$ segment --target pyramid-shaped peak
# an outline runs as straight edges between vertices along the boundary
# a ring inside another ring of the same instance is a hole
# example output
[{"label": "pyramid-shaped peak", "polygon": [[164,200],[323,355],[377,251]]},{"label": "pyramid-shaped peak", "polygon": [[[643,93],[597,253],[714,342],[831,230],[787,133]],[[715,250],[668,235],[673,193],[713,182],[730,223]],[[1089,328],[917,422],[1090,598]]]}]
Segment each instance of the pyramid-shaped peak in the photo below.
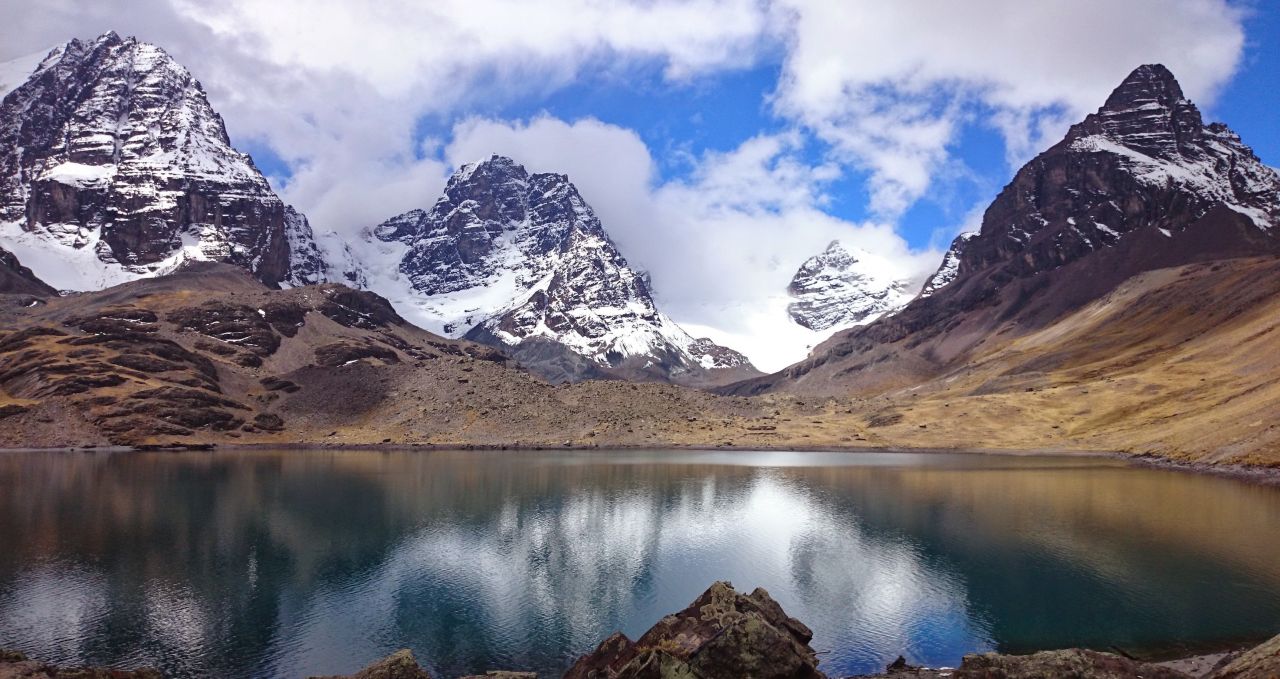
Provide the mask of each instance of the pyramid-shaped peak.
[{"label": "pyramid-shaped peak", "polygon": [[524,182],[529,175],[523,166],[508,157],[496,154],[492,154],[488,157],[478,161],[464,164],[458,167],[449,180],[448,185],[454,187],[471,182],[474,177],[491,178],[514,178]]},{"label": "pyramid-shaped peak", "polygon": [[1186,99],[1176,78],[1168,68],[1161,64],[1145,64],[1132,71],[1112,93],[1103,107],[1110,110],[1129,109],[1153,103],[1166,107],[1170,107]]}]

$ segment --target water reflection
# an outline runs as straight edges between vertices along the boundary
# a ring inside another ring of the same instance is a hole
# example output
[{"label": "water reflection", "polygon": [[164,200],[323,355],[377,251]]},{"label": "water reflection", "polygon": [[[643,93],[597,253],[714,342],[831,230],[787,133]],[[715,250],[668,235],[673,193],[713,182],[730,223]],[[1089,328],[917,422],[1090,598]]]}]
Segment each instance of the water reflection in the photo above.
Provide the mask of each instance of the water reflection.
[{"label": "water reflection", "polygon": [[347,671],[396,648],[411,646],[438,677],[503,666],[556,672],[615,628],[636,636],[663,615],[683,607],[714,579],[730,579],[741,587],[765,586],[791,613],[813,626],[826,670],[834,674],[874,669],[901,653],[927,663],[955,663],[963,652],[994,647],[1011,650],[1081,644],[1135,647],[1263,635],[1280,627],[1280,492],[1226,481],[1126,467],[1114,461],[879,454],[310,452],[244,453],[0,454],[0,644],[56,661],[158,665],[174,674],[279,675]]}]

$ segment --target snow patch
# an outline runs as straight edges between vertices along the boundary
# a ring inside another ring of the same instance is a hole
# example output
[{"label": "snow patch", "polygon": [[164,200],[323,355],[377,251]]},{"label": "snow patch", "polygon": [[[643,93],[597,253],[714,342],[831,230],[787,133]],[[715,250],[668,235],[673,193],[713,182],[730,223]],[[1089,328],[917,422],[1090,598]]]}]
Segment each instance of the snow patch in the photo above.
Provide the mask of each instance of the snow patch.
[{"label": "snow patch", "polygon": [[39,176],[38,180],[48,180],[69,186],[80,188],[105,188],[117,172],[117,165],[89,165],[73,162],[64,162],[47,170]]}]

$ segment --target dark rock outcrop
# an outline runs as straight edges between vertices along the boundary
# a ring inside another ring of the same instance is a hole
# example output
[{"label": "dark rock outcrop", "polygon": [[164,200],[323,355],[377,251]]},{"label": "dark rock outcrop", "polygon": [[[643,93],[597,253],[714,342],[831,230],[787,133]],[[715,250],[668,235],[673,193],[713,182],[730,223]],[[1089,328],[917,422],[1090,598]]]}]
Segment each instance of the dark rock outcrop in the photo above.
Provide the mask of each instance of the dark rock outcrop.
[{"label": "dark rock outcrop", "polygon": [[726,679],[750,677],[754,679],[819,679],[825,676],[817,670],[817,655],[809,645],[813,633],[800,622],[787,616],[765,590],[758,588],[749,595],[739,594],[728,582],[717,582],[683,611],[663,618],[634,643],[622,634],[615,634],[607,639],[592,653],[580,658],[565,675],[565,679],[651,679],[682,677],[690,679]]},{"label": "dark rock outcrop", "polygon": [[14,294],[29,295],[36,298],[50,297],[58,294],[56,290],[38,278],[29,268],[22,265],[14,254],[0,247],[0,294]]}]

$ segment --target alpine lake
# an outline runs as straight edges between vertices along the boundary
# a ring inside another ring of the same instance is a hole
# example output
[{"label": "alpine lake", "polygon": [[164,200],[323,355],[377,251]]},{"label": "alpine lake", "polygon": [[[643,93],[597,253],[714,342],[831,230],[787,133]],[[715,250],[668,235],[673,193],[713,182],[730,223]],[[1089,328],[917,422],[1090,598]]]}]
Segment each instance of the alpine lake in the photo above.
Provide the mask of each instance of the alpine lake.
[{"label": "alpine lake", "polygon": [[635,639],[664,615],[680,610],[716,580],[730,580],[741,592],[764,586],[786,611],[813,629],[824,672],[834,676],[876,671],[901,654],[918,664],[955,666],[965,652],[1016,652],[1075,646],[1139,653],[1188,653],[1280,632],[1280,488],[1140,466],[1116,458],[874,452],[626,451],[348,451],[326,450],[176,452],[3,452],[0,463],[0,645],[57,663],[156,667],[173,676],[289,677],[350,672],[399,648],[410,648],[433,676],[446,678],[493,669],[534,670],[553,678],[616,629]]}]

